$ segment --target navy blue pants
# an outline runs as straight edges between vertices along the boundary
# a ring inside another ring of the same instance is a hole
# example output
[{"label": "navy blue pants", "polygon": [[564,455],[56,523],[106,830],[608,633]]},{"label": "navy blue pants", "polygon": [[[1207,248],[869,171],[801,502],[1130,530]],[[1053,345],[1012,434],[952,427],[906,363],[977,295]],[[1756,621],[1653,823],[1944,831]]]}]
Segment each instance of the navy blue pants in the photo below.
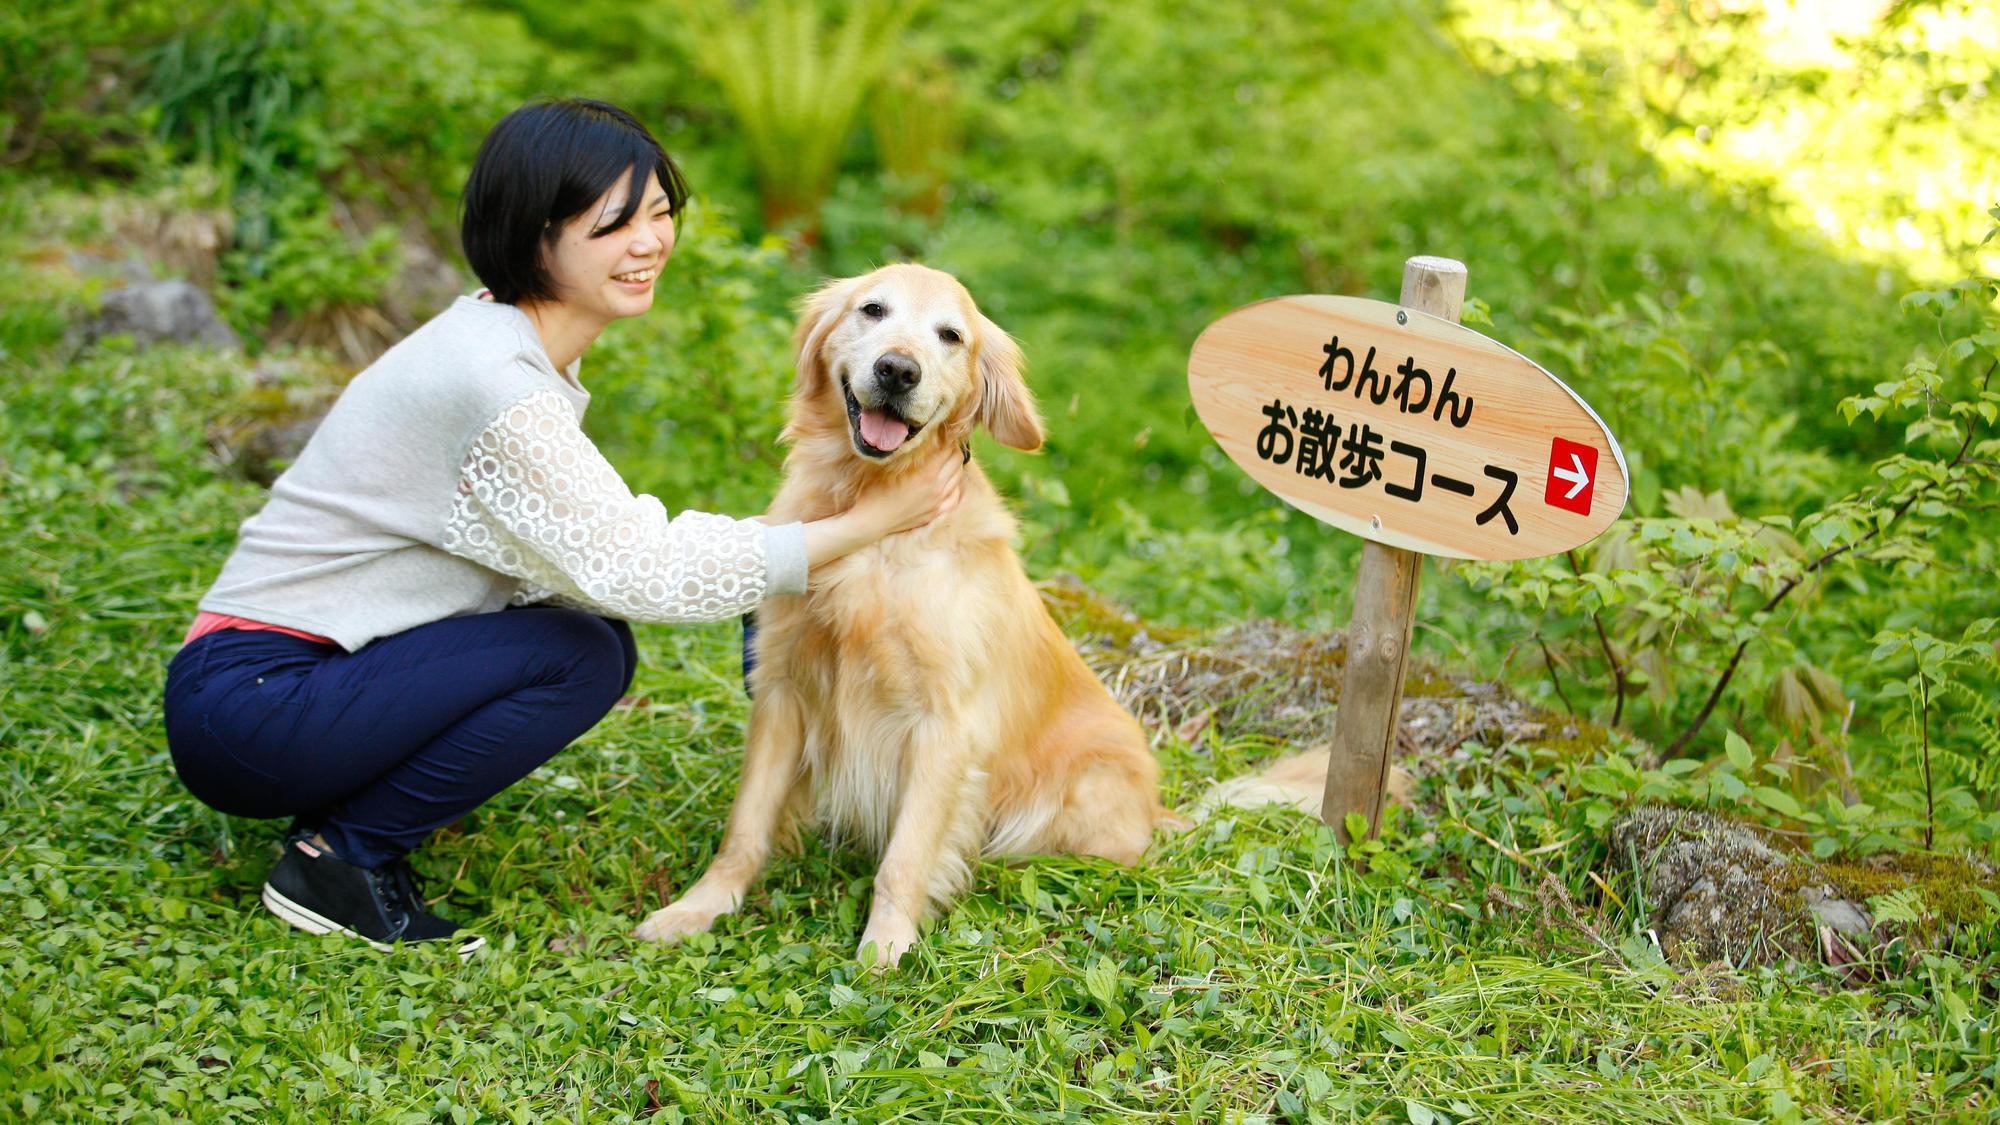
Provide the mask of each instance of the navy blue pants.
[{"label": "navy blue pants", "polygon": [[638,660],[629,625],[568,608],[529,608],[441,620],[374,641],[355,652],[275,632],[223,630],[199,638],[176,654],[169,667],[165,695],[166,726],[172,758],[182,781],[197,798],[222,812],[249,817],[293,817],[316,827],[344,860],[369,869],[406,854],[429,836],[527,775],[597,723],[628,689]]}]

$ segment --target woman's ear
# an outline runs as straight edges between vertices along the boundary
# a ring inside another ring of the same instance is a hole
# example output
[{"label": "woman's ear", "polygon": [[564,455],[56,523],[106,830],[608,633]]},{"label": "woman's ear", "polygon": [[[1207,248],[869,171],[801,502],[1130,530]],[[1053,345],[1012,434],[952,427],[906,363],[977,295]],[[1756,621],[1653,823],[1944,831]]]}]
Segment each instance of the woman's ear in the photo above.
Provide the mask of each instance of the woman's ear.
[{"label": "woman's ear", "polygon": [[829,380],[824,351],[827,338],[846,312],[848,304],[860,278],[833,279],[803,300],[793,338],[796,372],[796,393],[803,399],[816,394]]},{"label": "woman's ear", "polygon": [[1039,450],[1044,440],[1044,431],[1033,398],[1024,381],[1024,360],[1020,348],[1010,336],[988,317],[981,313],[977,317],[979,329],[976,368],[980,395],[976,419],[1002,444],[1025,451]]}]

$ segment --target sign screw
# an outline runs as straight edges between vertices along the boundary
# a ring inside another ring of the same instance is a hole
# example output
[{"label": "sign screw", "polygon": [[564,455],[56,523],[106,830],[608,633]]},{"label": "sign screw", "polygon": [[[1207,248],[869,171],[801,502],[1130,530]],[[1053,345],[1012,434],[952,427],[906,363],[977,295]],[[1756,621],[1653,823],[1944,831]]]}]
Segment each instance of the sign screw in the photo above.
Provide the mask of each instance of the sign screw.
[{"label": "sign screw", "polygon": [[1399,309],[1396,315],[1396,320],[1399,325],[1406,325],[1408,321],[1407,312]]}]

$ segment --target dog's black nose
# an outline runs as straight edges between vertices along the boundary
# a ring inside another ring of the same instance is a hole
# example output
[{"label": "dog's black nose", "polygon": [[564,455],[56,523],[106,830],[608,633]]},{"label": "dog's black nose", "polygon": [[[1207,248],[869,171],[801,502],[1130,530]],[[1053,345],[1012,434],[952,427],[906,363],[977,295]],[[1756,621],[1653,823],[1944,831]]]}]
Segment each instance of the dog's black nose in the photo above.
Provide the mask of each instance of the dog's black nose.
[{"label": "dog's black nose", "polygon": [[874,365],[874,374],[879,386],[888,393],[901,393],[913,388],[921,380],[921,368],[914,359],[901,353],[889,352],[881,356]]}]

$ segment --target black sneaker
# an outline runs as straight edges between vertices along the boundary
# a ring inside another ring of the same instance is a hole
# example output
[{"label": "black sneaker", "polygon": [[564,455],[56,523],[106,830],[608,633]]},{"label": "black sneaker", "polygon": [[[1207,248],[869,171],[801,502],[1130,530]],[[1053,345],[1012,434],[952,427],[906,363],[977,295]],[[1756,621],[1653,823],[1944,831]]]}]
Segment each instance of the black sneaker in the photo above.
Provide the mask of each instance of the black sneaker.
[{"label": "black sneaker", "polygon": [[462,958],[483,947],[485,939],[425,910],[406,859],[398,859],[373,870],[357,868],[312,841],[311,835],[289,834],[283,854],[262,889],[262,901],[270,911],[293,926],[314,934],[337,932],[361,938],[377,948],[388,950],[394,942],[452,942]]}]

